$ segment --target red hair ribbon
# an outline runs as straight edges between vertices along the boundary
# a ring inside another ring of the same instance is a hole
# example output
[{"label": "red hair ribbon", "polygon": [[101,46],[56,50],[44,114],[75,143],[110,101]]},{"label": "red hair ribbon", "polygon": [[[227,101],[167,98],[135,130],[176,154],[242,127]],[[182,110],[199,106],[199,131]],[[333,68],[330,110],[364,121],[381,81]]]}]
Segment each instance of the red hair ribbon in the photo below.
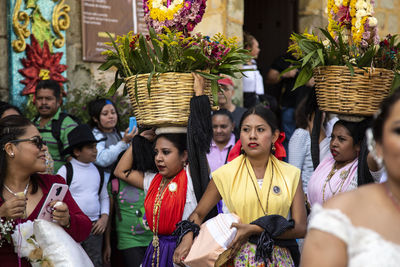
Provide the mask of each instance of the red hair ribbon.
[{"label": "red hair ribbon", "polygon": [[[277,159],[281,160],[287,156],[286,151],[282,143],[285,139],[285,133],[281,131],[277,140],[274,144],[275,144],[275,152],[274,154]],[[228,156],[228,160],[226,161],[230,162],[231,161],[240,155],[241,149],[241,143],[240,138],[235,145],[231,150]]]}]

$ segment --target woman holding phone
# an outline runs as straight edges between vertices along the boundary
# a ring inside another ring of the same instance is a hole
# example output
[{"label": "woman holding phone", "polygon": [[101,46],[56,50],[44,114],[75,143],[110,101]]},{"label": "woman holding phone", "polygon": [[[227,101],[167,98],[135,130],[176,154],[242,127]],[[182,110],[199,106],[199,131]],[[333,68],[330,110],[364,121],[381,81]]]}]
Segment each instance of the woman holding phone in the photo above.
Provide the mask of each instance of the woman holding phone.
[{"label": "woman holding phone", "polygon": [[97,150],[98,152],[95,164],[104,168],[105,172],[105,185],[108,182],[112,166],[117,160],[119,154],[123,151],[127,149],[134,135],[134,131],[129,131],[129,127],[124,133],[118,131],[117,126],[119,118],[117,107],[115,105],[111,100],[103,98],[99,98],[90,102],[88,106],[90,118],[89,123],[93,130],[93,134],[97,140],[104,140],[97,144]]},{"label": "woman holding phone", "polygon": [[[0,120],[0,217],[4,220],[13,219],[14,223],[22,223],[28,220],[32,221],[36,219],[53,183],[64,183],[64,181],[60,176],[39,174],[45,170],[45,152],[47,148],[43,141],[37,128],[33,125],[31,121],[24,117],[16,115],[12,115]],[[55,202],[49,204],[53,208],[52,215],[52,220],[62,226],[65,230],[75,241],[80,242],[86,239],[90,232],[91,228],[91,223],[87,216],[83,214],[68,191],[62,203],[54,208]],[[0,249],[0,262],[5,266],[18,266],[18,259],[13,247],[10,243],[4,242]],[[30,266],[27,260],[22,259],[22,266]]]}]

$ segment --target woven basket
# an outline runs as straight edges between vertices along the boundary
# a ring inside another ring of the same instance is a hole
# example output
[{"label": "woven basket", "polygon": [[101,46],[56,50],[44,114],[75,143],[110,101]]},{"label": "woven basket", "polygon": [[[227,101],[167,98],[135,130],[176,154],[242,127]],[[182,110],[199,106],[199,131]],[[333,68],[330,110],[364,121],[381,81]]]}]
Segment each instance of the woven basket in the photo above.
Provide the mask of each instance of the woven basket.
[{"label": "woven basket", "polygon": [[380,68],[366,68],[367,71],[355,67],[353,77],[347,66],[323,66],[315,68],[313,72],[316,85],[316,90],[318,105],[321,110],[341,114],[351,115],[370,116],[374,114],[379,108],[380,103],[388,94],[390,90],[394,76],[393,71]]},{"label": "woven basket", "polygon": [[[168,127],[173,126],[187,126],[188,119],[190,111],[190,100],[194,94],[193,87],[194,78],[191,73],[185,73],[169,72],[153,76],[151,82],[150,97],[148,92],[147,85],[149,74],[141,74],[137,76],[137,93],[138,103],[135,96],[135,84],[136,76],[127,77],[125,82],[138,124],[144,126]],[[212,102],[211,85],[210,80],[206,80],[205,94],[209,96],[211,105]]]}]

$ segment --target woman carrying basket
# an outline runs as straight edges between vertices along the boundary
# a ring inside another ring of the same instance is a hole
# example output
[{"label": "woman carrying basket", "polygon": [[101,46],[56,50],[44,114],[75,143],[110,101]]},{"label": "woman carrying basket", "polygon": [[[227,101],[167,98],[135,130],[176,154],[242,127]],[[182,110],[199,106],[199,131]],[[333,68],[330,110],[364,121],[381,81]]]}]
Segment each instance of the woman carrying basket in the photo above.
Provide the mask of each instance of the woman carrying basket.
[{"label": "woman carrying basket", "polygon": [[[204,168],[207,172],[207,165],[203,166],[202,162],[206,162],[206,155],[207,145],[198,153],[191,151],[192,145],[192,140],[189,135],[194,136],[189,132],[194,128],[198,128],[191,124],[195,120],[189,117],[189,122],[188,133],[172,133],[161,133],[158,131],[154,146],[154,160],[159,173],[145,173],[131,169],[133,164],[132,153],[132,146],[128,149],[119,162],[114,173],[116,176],[134,186],[144,189],[146,196],[144,204],[146,216],[150,228],[153,232],[153,239],[147,249],[143,262],[143,266],[174,266],[172,258],[176,245],[176,237],[172,235],[178,222],[187,218],[194,210],[201,195],[201,183],[209,180],[208,175],[204,175]],[[203,96],[204,81],[195,74],[195,81],[194,85],[195,95],[191,102],[191,110],[193,106],[209,108],[202,108],[206,118],[209,126],[202,129],[209,129],[208,137],[204,140],[203,144],[210,144],[212,133],[209,103],[208,97]],[[199,168],[194,168],[187,166],[188,161],[192,164],[190,152],[203,155],[203,161],[192,162],[194,166]],[[199,181],[199,175],[198,176],[201,167],[202,176],[201,181]],[[193,113],[198,115],[198,111]]]}]

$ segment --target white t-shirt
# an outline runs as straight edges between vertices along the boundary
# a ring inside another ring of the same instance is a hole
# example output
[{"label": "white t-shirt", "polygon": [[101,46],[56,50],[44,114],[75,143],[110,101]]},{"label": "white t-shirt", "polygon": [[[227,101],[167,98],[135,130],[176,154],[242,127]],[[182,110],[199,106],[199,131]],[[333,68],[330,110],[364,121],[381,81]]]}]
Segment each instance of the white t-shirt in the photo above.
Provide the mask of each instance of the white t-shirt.
[{"label": "white t-shirt", "polygon": [[[100,195],[98,193],[101,178],[98,170],[93,163],[82,163],[74,158],[70,161],[73,169],[73,175],[71,185],[69,186],[69,190],[73,198],[80,208],[90,219],[92,221],[98,220],[101,214],[109,214],[109,197],[107,191],[107,185],[104,180]],[[61,176],[66,180],[66,167],[63,166],[59,169],[57,174]]]}]

